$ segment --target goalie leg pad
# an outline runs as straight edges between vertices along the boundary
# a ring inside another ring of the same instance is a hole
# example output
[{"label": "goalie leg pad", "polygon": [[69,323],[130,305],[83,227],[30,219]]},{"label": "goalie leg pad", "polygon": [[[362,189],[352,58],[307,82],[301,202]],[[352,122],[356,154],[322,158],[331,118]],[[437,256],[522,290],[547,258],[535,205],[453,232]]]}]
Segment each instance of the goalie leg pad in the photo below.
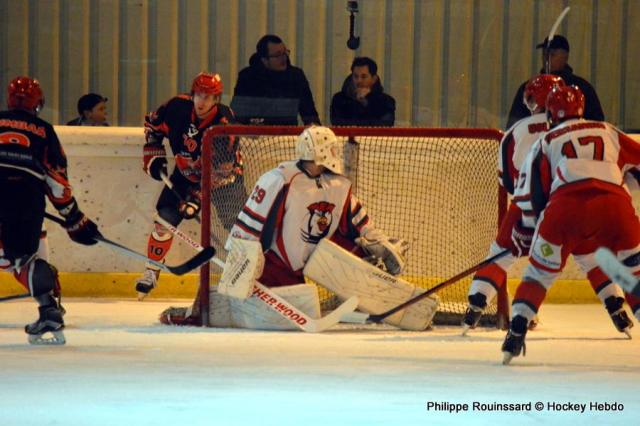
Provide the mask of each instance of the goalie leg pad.
[{"label": "goalie leg pad", "polygon": [[257,241],[252,241],[235,238],[229,238],[230,250],[226,260],[222,276],[218,288],[218,292],[241,300],[247,299],[252,294],[255,280],[261,276],[264,268],[264,257],[261,244]]},{"label": "goalie leg pad", "polygon": [[[330,241],[323,239],[314,251],[304,269],[304,274],[308,277],[337,294],[342,301],[352,296],[358,296],[359,300],[358,309],[371,314],[378,314],[394,307],[423,292],[423,289],[417,289],[415,285],[385,272],[343,249]],[[388,317],[384,321],[400,328],[419,331],[425,329],[430,325],[438,305],[437,297],[426,297],[426,298]]]},{"label": "goalie leg pad", "polygon": [[[242,328],[261,330],[300,330],[294,325],[289,321],[297,319],[292,316],[285,318],[287,312],[278,313],[268,306],[270,300],[256,288],[250,297],[245,300],[241,300],[216,292],[211,292],[210,303],[210,318],[212,326]],[[317,289],[313,284],[299,284],[289,286],[275,287],[270,290],[279,295],[310,317],[315,319],[320,318],[320,307]]]}]

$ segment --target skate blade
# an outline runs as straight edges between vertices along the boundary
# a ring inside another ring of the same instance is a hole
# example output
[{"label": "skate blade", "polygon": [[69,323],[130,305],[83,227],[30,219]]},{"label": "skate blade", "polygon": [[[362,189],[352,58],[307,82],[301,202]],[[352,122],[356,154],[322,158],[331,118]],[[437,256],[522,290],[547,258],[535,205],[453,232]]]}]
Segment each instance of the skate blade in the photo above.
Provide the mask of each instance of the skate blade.
[{"label": "skate blade", "polygon": [[468,336],[468,333],[471,329],[470,325],[464,324],[462,325],[463,329],[463,332],[462,330],[461,336],[466,337]]},{"label": "skate blade", "polygon": [[502,364],[505,365],[509,365],[514,356],[511,352],[503,352],[503,357]]},{"label": "skate blade", "polygon": [[[28,340],[30,344],[35,345],[65,345],[66,341],[64,334],[62,330],[57,330],[37,335],[28,335]],[[52,335],[49,337],[47,336]]]},{"label": "skate blade", "polygon": [[632,335],[630,331],[630,327],[627,328],[622,331],[627,337],[627,338],[631,340],[632,339]]},{"label": "skate blade", "polygon": [[148,295],[148,293],[137,292],[137,297],[138,301],[143,301]]}]

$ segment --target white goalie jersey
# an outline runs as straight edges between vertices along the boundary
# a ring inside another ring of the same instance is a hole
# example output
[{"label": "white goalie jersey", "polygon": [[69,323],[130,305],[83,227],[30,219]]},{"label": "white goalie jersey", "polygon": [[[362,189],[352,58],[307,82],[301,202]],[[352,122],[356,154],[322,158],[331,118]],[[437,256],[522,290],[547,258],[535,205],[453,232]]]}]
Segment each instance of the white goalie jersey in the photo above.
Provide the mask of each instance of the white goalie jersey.
[{"label": "white goalie jersey", "polygon": [[373,224],[361,203],[351,192],[351,183],[346,177],[328,172],[316,177],[310,177],[297,161],[289,161],[266,173],[260,177],[231,230],[230,236],[244,239],[260,241],[265,252],[272,251],[294,272],[302,269],[320,241],[324,238],[330,238],[337,233],[352,241],[373,229]]}]

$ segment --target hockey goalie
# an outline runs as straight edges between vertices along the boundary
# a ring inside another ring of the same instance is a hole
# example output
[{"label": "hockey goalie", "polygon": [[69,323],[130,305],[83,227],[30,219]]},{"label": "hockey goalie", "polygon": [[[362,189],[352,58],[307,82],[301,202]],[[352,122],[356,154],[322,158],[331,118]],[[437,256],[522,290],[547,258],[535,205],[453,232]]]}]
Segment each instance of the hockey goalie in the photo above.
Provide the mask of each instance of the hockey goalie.
[{"label": "hockey goalie", "polygon": [[[375,314],[388,310],[423,291],[397,276],[403,271],[408,244],[405,240],[390,238],[381,230],[376,228],[363,205],[352,193],[351,183],[343,174],[343,145],[328,127],[313,126],[301,132],[296,141],[296,159],[282,163],[259,178],[235,222],[225,247],[229,252],[219,286],[210,290],[210,322],[212,326],[275,330],[300,329],[307,331],[321,331],[344,314],[355,309]],[[424,330],[430,325],[438,304],[437,298],[429,297],[385,319],[388,323],[407,330]],[[330,320],[321,316],[317,286],[305,283],[305,276],[335,293],[344,303],[331,314]],[[184,309],[170,308],[161,315],[161,321],[168,324],[188,324],[194,321]]]}]

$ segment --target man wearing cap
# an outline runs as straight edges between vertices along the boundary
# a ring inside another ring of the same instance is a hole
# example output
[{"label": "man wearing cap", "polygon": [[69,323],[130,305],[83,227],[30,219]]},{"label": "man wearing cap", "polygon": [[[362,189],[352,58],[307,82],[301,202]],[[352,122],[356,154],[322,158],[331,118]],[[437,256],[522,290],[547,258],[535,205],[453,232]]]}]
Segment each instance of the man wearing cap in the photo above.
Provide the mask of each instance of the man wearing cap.
[{"label": "man wearing cap", "polygon": [[108,99],[96,93],[88,93],[79,98],[77,108],[79,116],[76,118],[68,122],[67,125],[74,126],[108,126],[106,119],[107,114],[106,103]]},{"label": "man wearing cap", "polygon": [[[585,107],[584,118],[589,120],[604,121],[604,114],[595,90],[591,84],[583,78],[574,74],[572,68],[568,63],[569,53],[570,49],[568,40],[563,35],[555,35],[552,39],[550,46],[547,48],[548,42],[547,38],[535,47],[542,50],[543,67],[540,72],[547,73],[547,60],[549,64],[549,73],[560,76],[564,80],[567,85],[574,85],[579,87],[585,96]],[[510,128],[514,123],[523,118],[530,116],[530,112],[526,107],[522,100],[525,86],[527,82],[525,81],[519,88],[514,98],[509,114],[506,128]]]}]

